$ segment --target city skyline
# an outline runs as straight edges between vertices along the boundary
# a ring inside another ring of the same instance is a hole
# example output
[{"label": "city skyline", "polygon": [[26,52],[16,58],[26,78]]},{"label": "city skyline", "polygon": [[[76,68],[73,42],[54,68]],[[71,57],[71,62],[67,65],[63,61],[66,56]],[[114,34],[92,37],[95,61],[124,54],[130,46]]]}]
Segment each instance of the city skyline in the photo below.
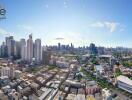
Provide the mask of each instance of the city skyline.
[{"label": "city skyline", "polygon": [[132,13],[131,8],[132,0],[0,0],[0,100],[132,100],[132,36],[131,32],[132,20]]},{"label": "city skyline", "polygon": [[51,0],[43,0],[37,1],[27,0],[19,1],[15,0],[13,1],[9,1],[1,0],[0,5],[4,6],[7,12],[6,15],[6,19],[2,20],[0,20],[0,43],[4,41],[5,37],[8,33],[9,34],[14,36],[15,40],[18,40],[22,38],[26,38],[27,39],[29,34],[32,33],[34,38],[33,39],[39,38],[42,39],[42,45],[54,45],[58,43],[67,44],[74,43],[75,47],[80,46],[87,46],[91,43],[93,42],[94,43],[98,46],[113,47],[119,46],[128,47],[132,48],[131,44],[132,40],[131,39],[132,34],[131,33],[131,17],[132,19],[131,10],[131,0],[112,0],[108,1],[102,0],[103,1],[91,0],[93,1],[87,0],[55,0],[57,1]]}]

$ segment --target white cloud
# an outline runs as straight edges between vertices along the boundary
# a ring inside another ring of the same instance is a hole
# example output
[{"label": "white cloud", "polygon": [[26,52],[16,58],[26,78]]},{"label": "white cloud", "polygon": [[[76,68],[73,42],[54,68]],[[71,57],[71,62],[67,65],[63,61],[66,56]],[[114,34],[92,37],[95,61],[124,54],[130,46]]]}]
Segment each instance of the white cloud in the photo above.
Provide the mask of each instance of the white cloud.
[{"label": "white cloud", "polygon": [[120,24],[116,22],[102,21],[104,22],[96,22],[91,24],[90,26],[96,28],[102,28],[106,29],[110,32],[113,32],[117,30],[117,28],[118,28],[122,29],[121,24]]},{"label": "white cloud", "polygon": [[11,32],[9,32],[1,28],[0,29],[0,34],[7,35]]},{"label": "white cloud", "polygon": [[93,27],[97,27],[100,28],[104,27],[104,23],[100,22],[95,22],[97,23],[93,23],[89,26]]},{"label": "white cloud", "polygon": [[115,22],[104,22],[104,23],[106,27],[110,32],[114,32],[118,26],[119,24]]},{"label": "white cloud", "polygon": [[64,40],[66,38],[58,37],[56,38],[54,39],[56,40]]}]

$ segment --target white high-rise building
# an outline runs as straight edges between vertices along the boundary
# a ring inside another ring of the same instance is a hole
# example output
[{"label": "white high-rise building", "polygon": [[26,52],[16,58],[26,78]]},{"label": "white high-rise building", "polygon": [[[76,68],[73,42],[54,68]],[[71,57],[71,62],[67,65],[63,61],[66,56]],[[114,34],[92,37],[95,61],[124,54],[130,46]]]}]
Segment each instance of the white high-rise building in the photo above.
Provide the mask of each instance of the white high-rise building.
[{"label": "white high-rise building", "polygon": [[19,58],[21,53],[20,50],[21,52],[21,46],[19,41],[15,41],[14,48],[14,56],[17,58]]},{"label": "white high-rise building", "polygon": [[14,56],[14,46],[15,42],[13,38],[13,36],[8,36],[10,37],[6,37],[6,43],[7,49],[8,57]]},{"label": "white high-rise building", "polygon": [[34,50],[34,54],[36,63],[40,63],[42,60],[42,54],[41,41],[40,39],[36,39],[35,42],[35,43],[34,47],[35,45]]},{"label": "white high-rise building", "polygon": [[27,41],[27,60],[28,62],[32,62],[33,54],[33,46],[32,33],[31,35],[30,33],[29,38]]},{"label": "white high-rise building", "polygon": [[26,43],[25,39],[21,39],[20,41],[21,49],[21,57],[24,61],[25,53],[23,49],[26,45]]},{"label": "white high-rise building", "polygon": [[27,55],[27,50],[26,43],[25,39],[21,39],[20,43],[21,47],[21,59],[23,60],[27,60],[27,58],[25,57],[27,57],[26,53]]},{"label": "white high-rise building", "polygon": [[27,59],[27,46],[25,45],[26,46],[22,46],[21,51],[21,59],[24,61],[28,60]]},{"label": "white high-rise building", "polygon": [[11,47],[10,38],[8,37],[6,37],[6,41],[7,51],[7,55],[10,56],[11,54]]}]

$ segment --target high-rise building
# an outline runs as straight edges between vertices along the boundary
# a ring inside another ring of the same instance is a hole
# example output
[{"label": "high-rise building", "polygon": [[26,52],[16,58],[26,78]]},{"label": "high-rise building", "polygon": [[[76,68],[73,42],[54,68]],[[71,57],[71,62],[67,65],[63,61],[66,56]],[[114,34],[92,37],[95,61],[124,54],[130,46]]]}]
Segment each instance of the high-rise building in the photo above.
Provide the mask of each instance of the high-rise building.
[{"label": "high-rise building", "polygon": [[29,38],[27,41],[27,61],[30,62],[32,61],[33,55],[33,46],[32,33],[31,35],[30,33]]},{"label": "high-rise building", "polygon": [[20,53],[21,49],[20,42],[19,41],[15,41],[14,48],[14,57],[17,59],[21,57],[20,54],[21,56],[21,51]]},{"label": "high-rise building", "polygon": [[42,62],[44,65],[48,65],[51,57],[51,52],[43,49],[42,52]]},{"label": "high-rise building", "polygon": [[25,47],[26,43],[25,39],[21,39],[20,41],[20,45],[23,46],[24,45]]},{"label": "high-rise building", "polygon": [[71,42],[70,50],[72,54],[74,51],[74,46]]},{"label": "high-rise building", "polygon": [[0,45],[0,57],[2,57],[2,51],[1,53],[2,50]]},{"label": "high-rise building", "polygon": [[74,48],[74,46],[71,42],[71,48]]},{"label": "high-rise building", "polygon": [[40,39],[36,39],[35,41],[34,48],[34,54],[36,63],[39,64],[41,62],[42,58],[42,54],[41,50],[42,52],[41,45],[41,40]]},{"label": "high-rise building", "polygon": [[1,46],[1,57],[7,57],[8,56],[7,51],[7,47],[4,41]]},{"label": "high-rise building", "polygon": [[8,57],[10,57],[14,56],[14,46],[15,42],[13,38],[13,36],[8,36],[10,37],[6,37],[6,43],[8,55]]},{"label": "high-rise building", "polygon": [[27,55],[27,50],[26,43],[25,39],[21,39],[20,41],[20,45],[21,51],[20,49],[21,54],[21,58],[23,61],[27,60],[26,56],[27,57],[26,53]]},{"label": "high-rise building", "polygon": [[93,54],[97,54],[98,53],[97,46],[96,48],[95,44],[91,43],[89,49],[90,49],[90,53]]},{"label": "high-rise building", "polygon": [[59,42],[58,44],[58,50],[62,49],[61,48],[61,44]]},{"label": "high-rise building", "polygon": [[23,52],[22,51],[23,47],[27,46],[26,45],[26,43],[25,39],[21,39],[20,42],[21,51],[20,49],[21,54],[21,58],[23,56]]},{"label": "high-rise building", "polygon": [[24,61],[28,60],[27,59],[27,46],[25,45],[26,46],[22,46],[21,49],[21,59]]}]

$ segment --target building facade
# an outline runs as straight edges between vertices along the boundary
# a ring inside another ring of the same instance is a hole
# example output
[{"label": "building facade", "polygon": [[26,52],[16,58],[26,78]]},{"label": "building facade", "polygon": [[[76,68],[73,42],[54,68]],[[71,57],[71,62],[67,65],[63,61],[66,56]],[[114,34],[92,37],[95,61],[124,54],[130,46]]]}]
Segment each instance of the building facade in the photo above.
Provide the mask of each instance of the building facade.
[{"label": "building facade", "polygon": [[32,33],[31,35],[30,33],[29,38],[27,41],[27,60],[28,62],[32,62],[33,54],[33,46]]},{"label": "building facade", "polygon": [[34,53],[35,61],[37,64],[41,63],[42,57],[42,53],[41,44],[41,40],[40,39],[36,39],[35,42],[34,49]]}]

